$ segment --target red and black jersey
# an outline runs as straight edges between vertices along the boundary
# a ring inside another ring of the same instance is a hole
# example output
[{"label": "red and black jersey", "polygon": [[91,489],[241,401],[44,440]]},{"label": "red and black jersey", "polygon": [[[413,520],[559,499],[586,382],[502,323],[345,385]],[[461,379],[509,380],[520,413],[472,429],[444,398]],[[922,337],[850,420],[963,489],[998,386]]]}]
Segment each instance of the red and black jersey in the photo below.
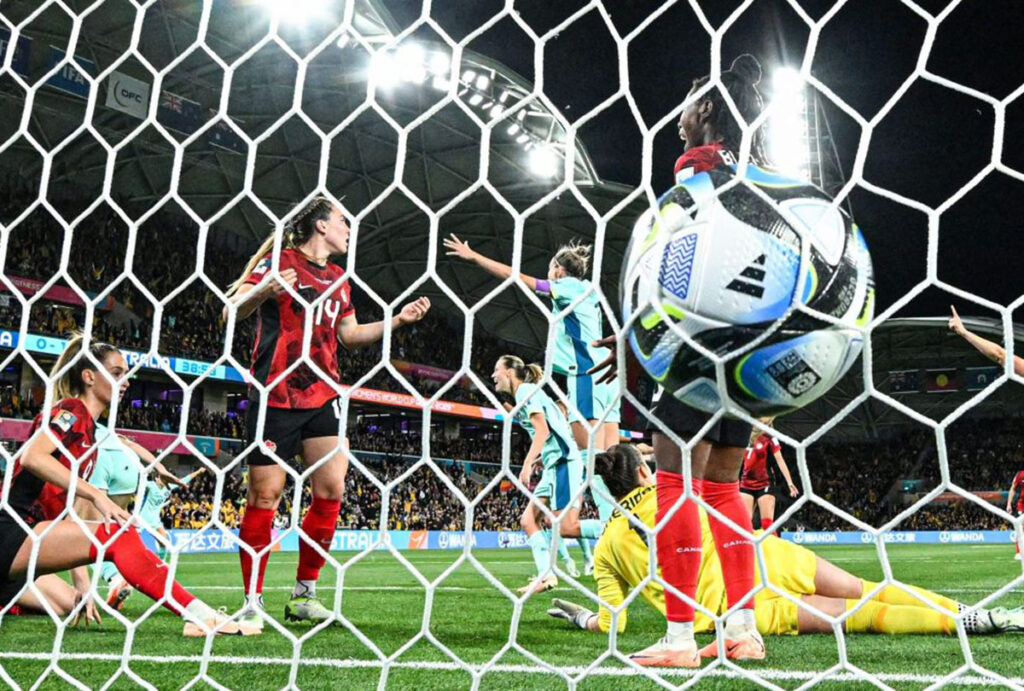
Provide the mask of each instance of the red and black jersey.
[{"label": "red and black jersey", "polygon": [[782,450],[776,438],[766,434],[761,434],[752,445],[747,448],[744,458],[741,484],[742,488],[757,490],[766,488],[770,485],[769,465],[772,461],[774,454]]},{"label": "red and black jersey", "polygon": [[[83,402],[77,398],[68,398],[60,401],[54,405],[49,422],[50,429],[71,456],[66,456],[59,447],[53,451],[53,456],[69,469],[73,469],[72,459],[79,460],[78,476],[87,480],[91,474],[95,459],[95,452],[92,448],[95,442],[95,421]],[[54,519],[65,507],[67,502],[67,491],[46,482],[23,468],[19,455],[15,459],[8,503],[13,510],[30,525],[42,521]],[[40,429],[44,415],[40,413],[34,420],[29,433],[29,440]]]},{"label": "red and black jersey", "polygon": [[1024,513],[1024,469],[1022,469],[1016,475],[1011,486],[1010,495],[1010,506],[1015,509],[1018,514]]},{"label": "red and black jersey", "polygon": [[734,163],[732,155],[722,147],[721,142],[715,142],[710,144],[689,149],[678,158],[674,166],[674,179],[677,184],[697,174],[705,172],[719,166]]},{"label": "red and black jersey", "polygon": [[[340,320],[354,313],[351,303],[351,290],[347,281],[337,282],[344,273],[340,266],[330,263],[322,267],[293,248],[281,251],[279,270],[294,269],[298,275],[293,289],[309,303],[314,303],[325,291],[331,291],[329,296],[313,307],[313,328],[308,359],[336,384],[339,379],[337,330]],[[283,291],[274,299],[265,300],[259,308],[257,334],[253,349],[251,373],[262,384],[270,383],[302,356],[302,348],[306,306]],[[308,409],[319,408],[339,395],[311,366],[303,363],[288,374],[286,378],[269,392],[267,404],[275,408]],[[256,266],[245,282],[249,284],[258,284],[272,267],[271,258],[268,254]],[[254,399],[257,393],[251,390],[250,394]]]}]

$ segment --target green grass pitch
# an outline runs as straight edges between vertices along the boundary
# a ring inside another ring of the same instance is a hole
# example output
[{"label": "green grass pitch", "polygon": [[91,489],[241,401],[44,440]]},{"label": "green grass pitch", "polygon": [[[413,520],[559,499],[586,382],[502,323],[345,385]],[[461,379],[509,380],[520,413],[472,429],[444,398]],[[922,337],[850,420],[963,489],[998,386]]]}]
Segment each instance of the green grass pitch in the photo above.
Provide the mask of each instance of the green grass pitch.
[{"label": "green grass pitch", "polygon": [[[384,683],[388,688],[427,689],[466,688],[473,678],[420,632],[426,630],[468,664],[483,665],[507,645],[514,607],[466,560],[439,582],[424,629],[426,598],[420,583],[392,554],[380,551],[353,562],[345,574],[341,611],[386,657],[407,646],[384,676],[375,654],[352,632],[336,624],[295,644],[271,627],[259,638],[221,637],[212,642],[207,678],[226,687],[251,691],[282,688],[289,684],[293,658],[299,661],[294,682],[301,688],[371,689]],[[59,667],[88,687],[134,688],[138,685],[118,671],[127,639],[125,628],[108,616],[99,630],[68,629],[57,651],[54,647],[56,629],[46,617],[6,617],[0,624],[0,665],[23,689],[35,686],[59,651]],[[888,550],[896,578],[972,603],[1021,576],[1021,563],[1013,560],[1012,547],[893,545]],[[878,676],[888,687],[912,689],[927,687],[965,663],[957,637],[860,635],[846,637],[849,663]],[[204,641],[180,638],[181,621],[160,608],[139,625],[130,644],[130,670],[159,689],[180,688],[200,675]],[[543,613],[552,595],[583,602],[583,597],[564,584],[558,591],[531,599],[524,605],[515,642],[573,677],[608,650],[607,638],[577,631]],[[833,636],[769,637],[767,661],[743,667],[784,688],[795,688],[839,662],[839,649]],[[184,556],[179,567],[179,580],[211,604],[235,609],[240,602],[239,570],[235,554]],[[525,669],[536,663],[510,648],[481,679],[481,689],[567,688],[567,681],[555,673]],[[973,662],[1024,685],[1024,635],[970,639]],[[527,550],[477,550],[473,553],[501,583],[513,588],[522,584],[533,568]],[[618,648],[626,653],[644,647],[663,634],[662,617],[639,601],[630,609],[629,630],[619,639]],[[280,617],[290,589],[297,555],[280,553],[272,555],[264,592],[270,614]],[[609,658],[577,686],[581,689],[659,688],[656,684]],[[861,577],[880,580],[883,574],[873,547],[821,547],[815,551]],[[427,579],[436,579],[460,557],[460,552],[404,552]],[[731,669],[719,667],[701,682],[701,687],[730,689],[755,687]],[[126,615],[137,619],[151,603],[136,593],[127,603]],[[996,605],[1024,606],[1024,585],[1019,584]],[[38,688],[68,688],[67,682],[51,671]],[[823,685],[827,688],[871,688],[846,677]],[[320,584],[334,586],[337,573],[325,568]],[[999,684],[972,672],[971,686]],[[309,633],[309,626],[287,625],[287,630],[299,637]],[[665,677],[676,685],[687,681],[685,672]],[[328,601],[336,595],[333,588],[322,587],[321,595]],[[210,688],[201,678],[194,688]]]}]

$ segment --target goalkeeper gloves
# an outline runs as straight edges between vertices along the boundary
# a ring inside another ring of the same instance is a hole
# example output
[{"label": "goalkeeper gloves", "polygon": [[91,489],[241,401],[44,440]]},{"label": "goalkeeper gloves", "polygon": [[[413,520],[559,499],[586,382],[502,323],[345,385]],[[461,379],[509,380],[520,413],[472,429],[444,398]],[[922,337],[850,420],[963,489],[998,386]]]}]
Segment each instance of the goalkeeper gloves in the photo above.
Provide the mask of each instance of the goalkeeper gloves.
[{"label": "goalkeeper gloves", "polygon": [[564,600],[554,598],[552,601],[553,607],[547,610],[547,614],[555,618],[567,620],[572,623],[578,628],[582,630],[589,630],[589,623],[591,618],[597,616],[595,613],[577,604]]}]

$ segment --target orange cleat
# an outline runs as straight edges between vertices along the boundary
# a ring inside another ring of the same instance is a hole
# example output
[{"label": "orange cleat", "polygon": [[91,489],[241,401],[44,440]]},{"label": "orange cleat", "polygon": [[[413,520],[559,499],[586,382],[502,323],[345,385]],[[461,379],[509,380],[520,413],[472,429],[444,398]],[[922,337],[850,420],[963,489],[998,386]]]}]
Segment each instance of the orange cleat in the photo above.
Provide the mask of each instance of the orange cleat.
[{"label": "orange cleat", "polygon": [[643,650],[630,655],[630,660],[641,666],[648,667],[670,667],[699,668],[701,663],[695,640],[691,639],[680,643],[672,643],[666,635],[656,643]]},{"label": "orange cleat", "polygon": [[[762,637],[756,630],[750,629],[733,638],[725,638],[724,643],[726,658],[734,661],[757,660],[763,660],[766,656],[766,649]],[[700,657],[705,658],[713,658],[718,656],[717,641],[709,644],[700,650]]]}]

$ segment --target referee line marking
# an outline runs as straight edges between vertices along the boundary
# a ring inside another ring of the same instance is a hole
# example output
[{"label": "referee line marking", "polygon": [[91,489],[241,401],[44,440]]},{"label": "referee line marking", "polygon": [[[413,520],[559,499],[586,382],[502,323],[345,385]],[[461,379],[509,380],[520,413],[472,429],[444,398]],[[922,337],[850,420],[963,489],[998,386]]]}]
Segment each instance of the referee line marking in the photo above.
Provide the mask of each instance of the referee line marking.
[{"label": "referee line marking", "polygon": [[[380,669],[386,665],[380,660],[315,658],[294,660],[283,658],[261,657],[211,656],[207,659],[212,664],[288,666],[295,664],[301,667],[328,667],[342,669]],[[542,667],[517,664],[496,664],[487,669],[488,673],[509,673],[577,676],[587,668],[580,666],[555,667],[553,671]],[[809,680],[818,675],[821,671],[767,669],[751,669],[750,673],[768,680]],[[464,668],[453,662],[423,661],[393,662],[386,664],[390,668],[466,672]],[[890,673],[880,672],[869,675],[882,682],[933,683],[943,680],[945,676],[902,673]],[[129,657],[129,662],[160,664],[198,663],[203,661],[203,656],[159,656],[139,655]],[[87,661],[122,662],[122,655],[101,653],[60,653],[56,661]],[[629,667],[600,667],[590,671],[587,676],[635,677],[639,672]],[[47,653],[1,651],[0,659],[15,659],[49,661],[54,657]],[[999,681],[976,675],[965,675],[955,679],[954,684],[1003,687]],[[863,676],[848,672],[839,672],[827,677],[825,681],[853,682],[866,680]],[[699,671],[680,669],[658,669],[659,676],[694,677]],[[739,672],[717,668],[703,673],[710,677],[745,678]],[[479,672],[484,668],[477,664],[468,664],[470,671]],[[1024,678],[1007,678],[1013,684],[1024,685]]]}]

